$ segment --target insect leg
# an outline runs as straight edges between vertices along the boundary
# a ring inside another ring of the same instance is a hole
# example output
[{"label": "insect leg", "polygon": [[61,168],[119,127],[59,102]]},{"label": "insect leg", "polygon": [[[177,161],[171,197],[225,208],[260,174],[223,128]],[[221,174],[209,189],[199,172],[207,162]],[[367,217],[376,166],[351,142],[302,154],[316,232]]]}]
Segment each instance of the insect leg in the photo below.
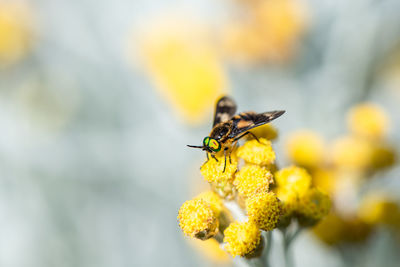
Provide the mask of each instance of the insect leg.
[{"label": "insect leg", "polygon": [[226,166],[226,154],[227,148],[225,148],[224,151],[224,156],[225,160],[224,163],[224,167],[223,172],[225,172]]},{"label": "insect leg", "polygon": [[211,156],[213,158],[218,162],[218,160],[212,153]]},{"label": "insect leg", "polygon": [[233,141],[237,141],[243,137],[249,134],[253,136],[253,138],[257,140],[259,142],[260,142],[259,140],[252,132],[248,131],[249,132],[246,132],[240,136],[236,137]]}]

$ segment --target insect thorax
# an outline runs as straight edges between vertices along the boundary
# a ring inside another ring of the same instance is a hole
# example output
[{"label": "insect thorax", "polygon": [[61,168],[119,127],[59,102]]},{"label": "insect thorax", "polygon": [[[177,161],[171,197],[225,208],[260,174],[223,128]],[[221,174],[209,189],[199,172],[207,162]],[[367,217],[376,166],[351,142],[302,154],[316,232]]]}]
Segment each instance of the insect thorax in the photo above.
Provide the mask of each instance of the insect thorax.
[{"label": "insect thorax", "polygon": [[212,130],[210,134],[210,137],[220,141],[220,142],[224,142],[228,137],[232,129],[232,121],[227,121],[229,122],[225,122],[217,124]]}]

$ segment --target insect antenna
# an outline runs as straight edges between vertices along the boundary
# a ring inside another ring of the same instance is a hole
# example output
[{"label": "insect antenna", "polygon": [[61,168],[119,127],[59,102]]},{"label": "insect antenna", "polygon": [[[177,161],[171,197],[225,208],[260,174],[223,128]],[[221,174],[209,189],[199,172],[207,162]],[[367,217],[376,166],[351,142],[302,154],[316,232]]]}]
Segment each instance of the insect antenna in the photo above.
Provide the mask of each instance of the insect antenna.
[{"label": "insect antenna", "polygon": [[188,147],[195,148],[204,148],[204,146],[199,146],[191,145],[187,145]]}]

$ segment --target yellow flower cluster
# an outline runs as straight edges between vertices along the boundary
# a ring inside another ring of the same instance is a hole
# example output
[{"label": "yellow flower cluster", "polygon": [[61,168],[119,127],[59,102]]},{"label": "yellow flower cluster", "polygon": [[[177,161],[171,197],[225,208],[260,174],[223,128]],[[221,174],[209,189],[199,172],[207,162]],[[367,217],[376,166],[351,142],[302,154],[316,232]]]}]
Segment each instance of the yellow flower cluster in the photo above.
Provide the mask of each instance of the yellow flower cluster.
[{"label": "yellow flower cluster", "polygon": [[[367,182],[368,178],[377,177],[378,172],[394,165],[397,156],[394,147],[386,141],[390,122],[386,114],[382,108],[372,103],[363,103],[353,107],[349,112],[347,118],[349,133],[334,140],[328,146],[319,134],[304,130],[296,132],[289,136],[286,143],[286,151],[291,161],[307,170],[312,175],[308,178],[298,170],[297,178],[286,178],[298,167],[293,167],[285,172],[281,170],[275,174],[277,186],[276,191],[278,197],[283,203],[283,209],[286,214],[291,212],[297,215],[300,223],[307,224],[310,219],[320,220],[329,210],[331,203],[324,193],[328,193],[335,202],[330,214],[317,225],[314,232],[321,240],[329,244],[336,244],[342,242],[358,242],[366,239],[375,225],[385,225],[400,229],[400,209],[398,204],[387,197],[378,196],[362,198],[361,203],[357,205],[357,190],[361,184]],[[289,190],[290,194],[285,192],[281,185],[289,180],[293,181],[294,190]],[[308,189],[311,177],[314,188]],[[296,183],[299,177],[303,177],[301,181]],[[354,201],[347,205],[344,201]],[[296,191],[297,195],[292,193]],[[344,206],[355,207],[350,208]]]},{"label": "yellow flower cluster", "polygon": [[225,249],[228,253],[230,253],[233,257],[238,256],[244,256],[250,253],[255,250],[260,243],[261,237],[261,233],[258,227],[254,223],[250,222],[232,222],[229,226],[224,232],[224,242],[226,242]]},{"label": "yellow flower cluster", "polygon": [[[261,235],[261,231],[270,231],[288,226],[292,217],[296,216],[302,225],[307,226],[316,222],[329,212],[330,206],[330,200],[326,195],[312,186],[312,179],[310,175],[305,169],[294,166],[275,171],[275,153],[269,140],[265,138],[269,130],[264,131],[260,137],[247,139],[244,144],[227,155],[220,152],[215,155],[216,159],[210,157],[201,168],[201,172],[205,179],[211,184],[212,191],[207,191],[184,203],[179,212],[178,218],[183,232],[188,236],[202,239],[213,238],[219,242],[224,242],[223,247],[232,257],[239,256],[249,258],[258,257],[264,246],[264,240]],[[273,186],[276,193],[271,191]]]}]

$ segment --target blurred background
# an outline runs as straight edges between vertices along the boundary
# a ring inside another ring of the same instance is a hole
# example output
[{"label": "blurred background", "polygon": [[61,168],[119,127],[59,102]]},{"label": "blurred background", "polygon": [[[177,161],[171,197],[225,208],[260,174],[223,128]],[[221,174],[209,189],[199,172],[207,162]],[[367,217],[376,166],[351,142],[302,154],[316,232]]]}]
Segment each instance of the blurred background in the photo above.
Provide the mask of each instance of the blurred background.
[{"label": "blurred background", "polygon": [[[179,228],[176,217],[180,204],[207,187],[198,170],[205,158],[205,153],[187,148],[186,144],[200,145],[203,138],[210,132],[215,102],[220,95],[229,94],[237,101],[240,111],[254,110],[260,112],[278,109],[286,109],[286,114],[274,123],[280,134],[274,145],[279,163],[284,166],[295,160],[288,155],[285,140],[294,131],[305,128],[316,133],[328,144],[339,136],[347,135],[348,109],[365,102],[375,103],[388,122],[383,139],[393,154],[400,148],[400,0],[189,0],[185,1],[107,0],[0,0],[0,266],[10,267],[83,266],[230,266],[231,260],[223,254],[205,252],[206,248],[185,238]],[[293,245],[295,266],[397,266],[400,240],[398,221],[391,223],[395,230],[375,223],[358,244],[321,239],[310,231],[302,234]],[[376,172],[362,184],[365,190],[377,190],[391,196],[395,207],[399,203],[400,169],[394,159],[384,171]],[[282,266],[279,248],[273,248],[272,262],[277,266]]]}]

